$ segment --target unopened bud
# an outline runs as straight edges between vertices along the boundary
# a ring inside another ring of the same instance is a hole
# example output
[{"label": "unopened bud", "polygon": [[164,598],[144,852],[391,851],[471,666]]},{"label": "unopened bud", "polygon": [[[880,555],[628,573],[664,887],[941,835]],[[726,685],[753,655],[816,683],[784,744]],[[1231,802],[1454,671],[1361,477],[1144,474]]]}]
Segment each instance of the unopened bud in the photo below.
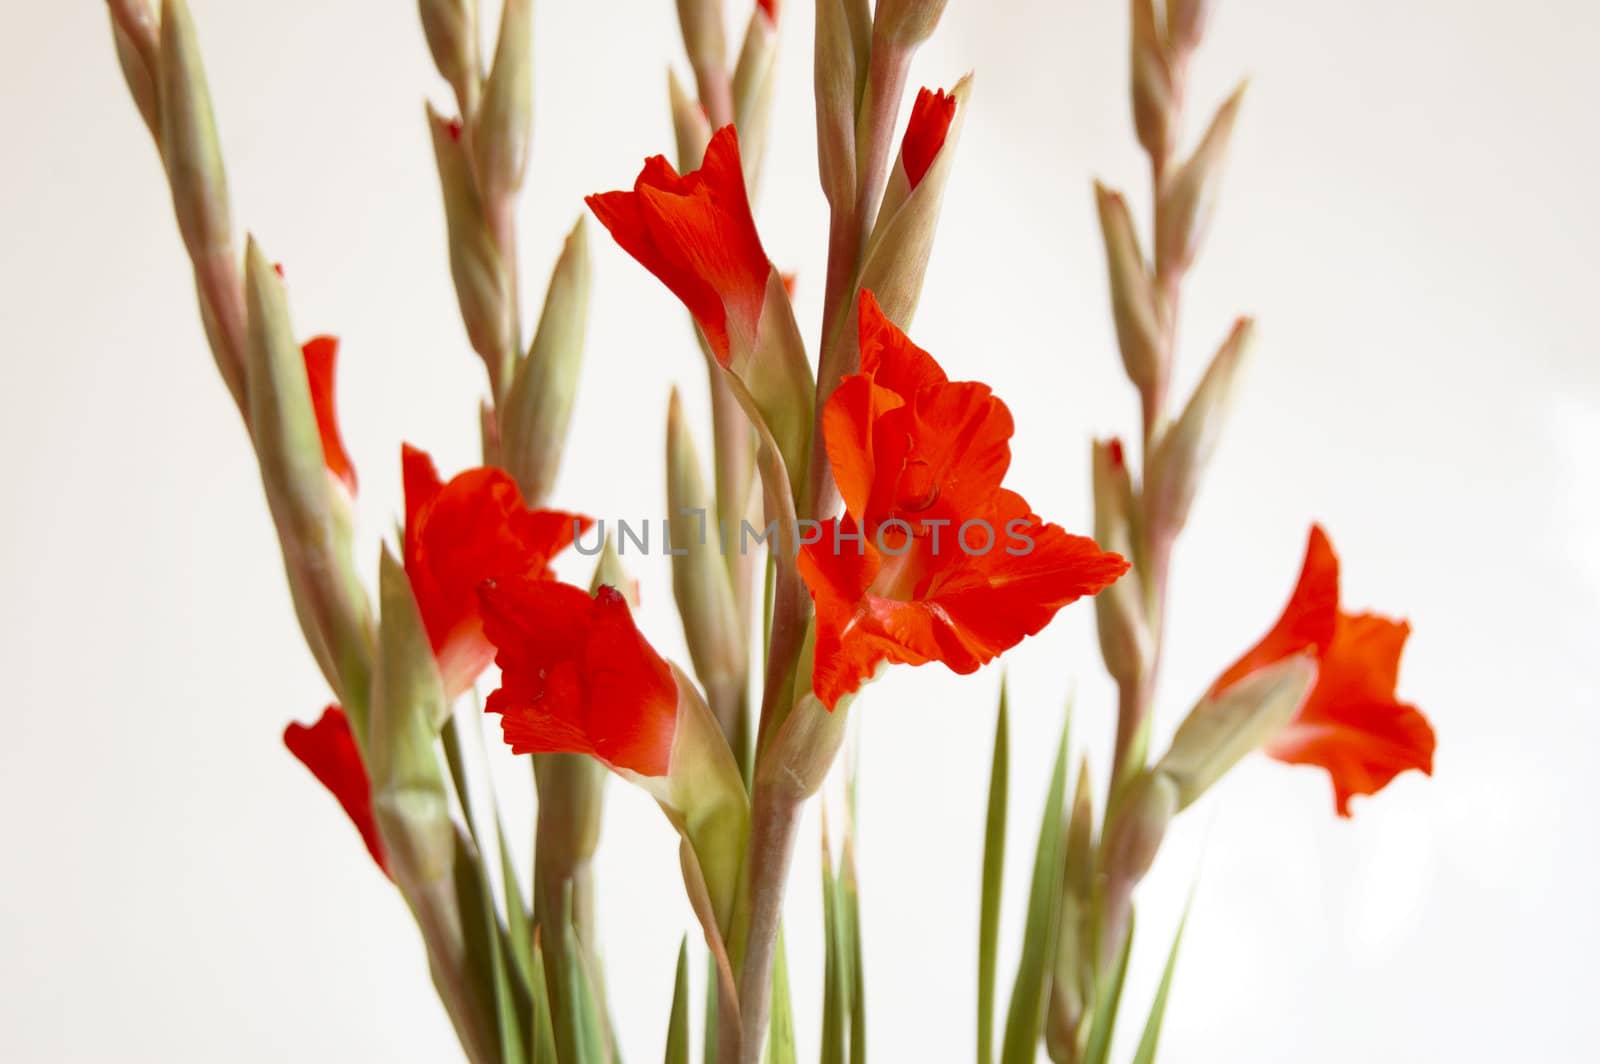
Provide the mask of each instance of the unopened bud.
[{"label": "unopened bud", "polygon": [[154,9],[150,7],[149,0],[111,0],[109,7],[117,57],[130,92],[150,133],[159,146],[162,134],[160,118],[159,95],[160,62],[159,55],[159,26]]},{"label": "unopened bud", "polygon": [[734,597],[729,570],[723,555],[714,502],[706,487],[678,393],[674,388],[669,405],[666,448],[669,521],[674,595],[683,624],[691,659],[725,734],[736,735],[742,722],[732,716],[742,711],[747,655]]},{"label": "unopened bud", "polygon": [[675,73],[669,68],[668,76],[669,98],[675,135],[679,170],[685,172],[700,168],[712,132],[705,111],[686,90]]},{"label": "unopened bud", "polygon": [[161,141],[179,227],[190,255],[196,257],[233,247],[228,190],[206,77],[192,18],[184,0],[165,0],[160,29],[160,89],[162,128]]},{"label": "unopened bud", "polygon": [[510,306],[507,277],[501,258],[490,233],[463,146],[461,125],[441,116],[429,106],[427,114],[444,199],[451,270],[464,323],[472,346],[484,359],[497,394],[502,386],[501,376],[515,360],[510,343]]},{"label": "unopened bud", "polygon": [[1192,264],[1203,241],[1212,216],[1225,164],[1228,146],[1246,86],[1241,84],[1220,108],[1195,152],[1170,178],[1159,192],[1161,205],[1156,236],[1156,272],[1159,279],[1181,276]]},{"label": "unopened bud", "polygon": [[1259,670],[1216,693],[1208,693],[1182,722],[1169,748],[1153,770],[1172,780],[1177,788],[1179,809],[1191,804],[1247,754],[1267,743],[1294,718],[1316,681],[1318,668],[1312,655],[1302,653]]},{"label": "unopened bud", "polygon": [[1211,0],[1166,0],[1167,35],[1173,49],[1180,54],[1192,51],[1200,42],[1213,5]]},{"label": "unopened bud", "polygon": [[814,52],[814,92],[816,104],[819,175],[826,198],[836,211],[852,206],[856,195],[856,146],[857,106],[867,70],[866,40],[858,40],[858,28],[853,25],[851,0],[817,0]]},{"label": "unopened bud", "polygon": [[686,51],[692,66],[698,75],[705,71],[726,72],[727,57],[722,0],[677,0],[678,16]]},{"label": "unopened bud", "polygon": [[[1096,596],[1095,607],[1099,644],[1109,674],[1123,687],[1137,682],[1143,674],[1151,653],[1151,638],[1140,591],[1140,575],[1136,570]],[[1092,468],[1095,540],[1102,549],[1133,557],[1135,538],[1133,490],[1120,439],[1093,443]]]},{"label": "unopened bud", "polygon": [[590,299],[590,262],[584,217],[580,217],[567,238],[553,272],[537,330],[526,358],[520,362],[502,407],[503,431],[501,449],[504,467],[514,476],[529,507],[540,507],[554,488],[564,449],[583,358]]},{"label": "unopened bud", "polygon": [[858,288],[872,290],[886,316],[903,328],[908,326],[919,300],[941,210],[943,195],[953,164],[970,97],[972,78],[970,73],[959,80],[948,95],[955,100],[955,110],[940,147],[920,179],[911,187],[904,166],[897,166],[885,194],[884,203],[868,241]]},{"label": "unopened bud", "polygon": [[748,188],[754,189],[757,185],[764,156],[774,94],[778,35],[775,17],[759,5],[752,12],[731,82],[735,124],[738,131],[743,167]]},{"label": "unopened bud", "polygon": [[948,0],[879,0],[874,17],[874,38],[893,42],[905,46],[915,46],[926,40],[935,29]]},{"label": "unopened bud", "polygon": [[601,587],[610,587],[620,592],[631,609],[637,609],[640,601],[638,582],[628,573],[617,551],[614,538],[607,534],[602,546],[600,558],[590,585],[590,595],[597,594]]},{"label": "unopened bud", "polygon": [[532,103],[531,0],[506,0],[502,13],[498,43],[481,105],[474,119],[473,149],[476,160],[480,191],[486,203],[498,204],[512,196],[521,186],[530,152]]},{"label": "unopened bud", "polygon": [[1086,759],[1080,764],[1074,797],[1066,829],[1063,885],[1058,923],[1057,951],[1051,977],[1044,1035],[1050,1058],[1058,1064],[1075,1064],[1079,1058],[1082,1023],[1092,996],[1094,978],[1092,924],[1095,868],[1093,798]]},{"label": "unopened bud", "polygon": [[1105,251],[1114,322],[1123,363],[1129,378],[1144,396],[1158,388],[1166,373],[1161,309],[1148,266],[1139,244],[1138,236],[1124,198],[1096,181],[1095,192]]},{"label": "unopened bud", "polygon": [[1171,60],[1156,19],[1153,0],[1132,0],[1130,36],[1130,94],[1135,127],[1139,141],[1159,167],[1171,156],[1177,134],[1176,123],[1177,116]]},{"label": "unopened bud", "polygon": [[335,504],[300,344],[294,340],[281,280],[253,240],[248,245],[246,261],[249,420],[264,487],[279,538],[294,604],[309,646],[348,714],[358,737],[364,735],[372,641],[369,605],[351,560],[347,507]]},{"label": "unopened bud", "polygon": [[419,0],[419,12],[426,40],[437,69],[452,87],[463,110],[469,114],[475,105],[479,88],[480,75],[477,65],[477,29],[474,5],[465,0]]},{"label": "unopened bud", "polygon": [[815,794],[822,785],[842,745],[846,732],[849,708],[855,694],[842,696],[831,711],[813,693],[809,679],[813,674],[815,647],[815,629],[813,625],[800,652],[795,674],[797,690],[802,690],[770,739],[765,739],[757,758],[755,786],[770,788],[788,800],[800,802]]},{"label": "unopened bud", "polygon": [[1132,784],[1108,827],[1104,843],[1103,864],[1109,879],[1137,883],[1148,873],[1160,848],[1171,820],[1181,806],[1179,786],[1158,768],[1147,772]]},{"label": "unopened bud", "polygon": [[1254,337],[1254,324],[1249,318],[1240,318],[1222,344],[1178,419],[1162,432],[1153,449],[1146,474],[1144,518],[1152,538],[1175,535],[1185,524],[1200,480],[1220,440],[1241,376],[1240,370]]}]

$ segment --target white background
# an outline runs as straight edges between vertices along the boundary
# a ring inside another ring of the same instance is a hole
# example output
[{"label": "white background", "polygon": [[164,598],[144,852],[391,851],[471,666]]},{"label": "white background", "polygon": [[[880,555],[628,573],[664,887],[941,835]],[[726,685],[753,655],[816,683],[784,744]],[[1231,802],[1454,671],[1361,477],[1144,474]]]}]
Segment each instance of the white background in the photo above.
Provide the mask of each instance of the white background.
[{"label": "white background", "polygon": [[[1600,744],[1594,661],[1600,591],[1600,370],[1592,309],[1600,283],[1595,104],[1600,21],[1589,3],[1464,4],[1448,0],[1223,3],[1194,73],[1194,105],[1207,110],[1245,73],[1252,78],[1216,228],[1184,305],[1183,387],[1238,311],[1260,316],[1260,354],[1177,559],[1161,727],[1274,617],[1293,580],[1308,521],[1324,520],[1345,560],[1347,603],[1409,617],[1415,629],[1400,687],[1439,730],[1436,778],[1408,775],[1340,823],[1322,774],[1254,759],[1182,823],[1146,888],[1131,999],[1142,1013],[1185,892],[1201,878],[1165,1042],[1173,1062],[1592,1060],[1596,878],[1594,770]],[[99,3],[10,5],[0,42],[6,164],[0,170],[0,448],[8,473],[0,535],[0,648],[7,729],[0,747],[0,1057],[18,1061],[443,1061],[455,1052],[407,915],[332,802],[279,745],[283,723],[316,715],[327,697],[294,624],[249,448],[206,352],[158,163],[118,74]],[[457,319],[421,99],[447,101],[406,3],[195,0],[239,219],[287,269],[298,329],[340,333],[343,430],[359,468],[367,558],[400,509],[398,441],[429,447],[447,472],[472,462],[480,376]],[[956,0],[914,76],[942,86],[975,67],[977,84],[915,335],[957,377],[981,377],[1012,405],[1018,426],[1012,483],[1052,520],[1088,528],[1087,439],[1132,427],[1135,411],[1112,349],[1090,176],[1126,187],[1144,218],[1147,189],[1127,118],[1124,4]],[[896,671],[861,700],[861,859],[872,1051],[881,1060],[957,1061],[971,1057],[979,839],[999,669],[964,679],[933,668]],[[629,184],[643,155],[671,148],[663,74],[682,58],[669,2],[548,3],[536,10],[536,155],[521,216],[526,303],[533,307],[582,193]],[[704,411],[701,363],[677,302],[595,230],[595,316],[560,504],[615,518],[660,512],[659,446],[670,383]],[[677,940],[690,925],[666,824],[643,796],[614,785],[599,868],[603,943],[624,1049],[634,1061],[659,1055]],[[1024,878],[1061,705],[1077,689],[1077,741],[1103,770],[1111,711],[1085,605],[1012,654],[1014,794],[1002,988],[1015,960]],[[773,259],[799,274],[799,309],[814,335],[826,241],[810,107],[810,4],[792,2],[759,220]],[[801,840],[788,926],[803,1055],[811,1055],[821,987],[815,816]],[[640,562],[646,632],[669,654],[682,654],[664,558]],[[506,758],[499,776],[516,823],[528,813],[524,769]]]}]

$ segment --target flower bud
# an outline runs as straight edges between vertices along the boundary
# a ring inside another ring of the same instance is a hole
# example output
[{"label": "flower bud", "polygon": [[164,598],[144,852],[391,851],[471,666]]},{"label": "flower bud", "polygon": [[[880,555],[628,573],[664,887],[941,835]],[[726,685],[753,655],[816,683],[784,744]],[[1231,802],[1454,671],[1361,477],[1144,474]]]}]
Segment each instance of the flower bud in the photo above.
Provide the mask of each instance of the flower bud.
[{"label": "flower bud", "polygon": [[713,710],[729,739],[743,731],[744,691],[748,656],[733,594],[729,570],[722,551],[714,501],[707,490],[677,390],[673,389],[669,405],[666,447],[668,505],[674,593],[694,669],[706,689]]},{"label": "flower bud", "polygon": [[1247,754],[1273,739],[1294,717],[1316,682],[1318,667],[1311,653],[1299,653],[1248,675],[1216,694],[1208,694],[1194,707],[1175,733],[1170,748],[1153,769],[1175,783],[1179,809],[1191,804]]},{"label": "flower bud", "polygon": [[1151,395],[1166,375],[1161,308],[1126,202],[1121,195],[1096,182],[1095,195],[1105,250],[1113,315],[1119,347],[1128,377],[1143,395]]},{"label": "flower bud", "polygon": [[852,206],[856,193],[856,144],[857,106],[867,70],[867,39],[851,24],[854,6],[850,0],[817,0],[814,54],[814,92],[816,103],[819,176],[826,198],[836,211]]},{"label": "flower bud", "polygon": [[510,198],[522,185],[530,149],[532,105],[531,0],[506,0],[502,13],[498,43],[481,104],[474,118],[473,146],[481,195],[487,204],[497,204]]},{"label": "flower bud", "polygon": [[1146,474],[1144,515],[1151,538],[1175,535],[1186,522],[1200,479],[1218,444],[1240,379],[1240,368],[1250,348],[1255,331],[1252,319],[1240,318],[1222,344],[1178,419],[1164,430],[1153,447]]},{"label": "flower bud", "polygon": [[1157,24],[1153,0],[1131,0],[1130,62],[1130,90],[1134,123],[1139,141],[1159,167],[1171,156],[1177,136],[1173,76],[1170,56]]},{"label": "flower bud", "polygon": [[[1151,638],[1142,601],[1139,575],[1137,570],[1100,592],[1094,599],[1099,642],[1108,673],[1122,686],[1135,684],[1144,673],[1151,651]],[[1101,549],[1133,558],[1135,505],[1132,487],[1120,440],[1095,441],[1092,451],[1092,478],[1094,498],[1094,538]]]},{"label": "flower bud", "polygon": [[626,570],[616,548],[614,538],[608,534],[603,543],[600,556],[590,587],[590,595],[597,595],[601,587],[610,587],[618,591],[631,609],[637,609],[640,601],[638,582]]},{"label": "flower bud", "polygon": [[903,328],[908,325],[918,303],[938,223],[944,190],[952,167],[970,95],[972,77],[970,73],[959,80],[949,94],[956,101],[955,112],[938,150],[920,178],[912,188],[904,165],[896,166],[866,249],[858,288],[872,291],[887,316]]},{"label": "flower bud", "polygon": [[758,4],[752,13],[732,78],[732,93],[735,125],[738,131],[747,184],[752,190],[757,186],[769,127],[774,93],[778,35],[775,17]]},{"label": "flower bud", "polygon": [[763,746],[757,755],[756,786],[771,788],[789,801],[800,802],[815,794],[826,778],[845,738],[849,707],[855,697],[854,692],[841,696],[832,711],[812,692],[810,680],[814,673],[815,625],[807,631],[795,670],[796,690],[793,704],[770,737],[763,736]]},{"label": "flower bud", "polygon": [[1192,51],[1201,41],[1212,7],[1212,0],[1166,0],[1167,36],[1175,52],[1182,54]]},{"label": "flower bud", "polygon": [[712,132],[706,114],[697,101],[687,92],[674,71],[668,70],[669,99],[676,141],[678,169],[684,173],[700,168]]},{"label": "flower bud", "polygon": [[295,608],[308,644],[347,713],[359,738],[365,731],[372,634],[368,602],[350,558],[350,537],[347,508],[335,502],[309,386],[304,356],[292,333],[281,279],[252,239],[247,247],[246,290],[249,329],[248,368],[249,421],[264,487],[279,538]]},{"label": "flower bud", "polygon": [[1156,273],[1158,278],[1181,276],[1192,264],[1209,226],[1221,181],[1228,145],[1245,89],[1242,83],[1220,108],[1195,152],[1168,180],[1159,192],[1161,205],[1156,232]]},{"label": "flower bud", "polygon": [[469,114],[475,106],[479,88],[477,30],[474,5],[465,0],[419,0],[419,11],[425,38],[437,69],[452,87],[464,112]]},{"label": "flower bud", "polygon": [[1051,1060],[1073,1064],[1079,1059],[1082,1022],[1092,997],[1094,975],[1091,924],[1095,870],[1093,798],[1086,758],[1079,767],[1075,793],[1066,829],[1063,884],[1058,922],[1057,951],[1052,972],[1044,1035]]},{"label": "flower bud", "polygon": [[1145,773],[1131,785],[1108,827],[1103,845],[1102,864],[1109,879],[1136,883],[1144,877],[1152,865],[1172,818],[1180,807],[1180,789],[1176,782],[1159,768]]},{"label": "flower bud", "polygon": [[678,16],[685,46],[691,65],[698,75],[705,71],[726,71],[727,63],[723,7],[722,0],[677,0]]},{"label": "flower bud", "polygon": [[206,77],[191,15],[184,0],[165,0],[160,30],[160,91],[162,122],[161,142],[179,227],[188,251],[194,257],[233,246],[228,190]]},{"label": "flower bud", "polygon": [[159,146],[162,137],[159,100],[160,55],[159,50],[159,23],[148,0],[112,0],[109,4],[114,42],[118,60],[130,92],[150,133]]},{"label": "flower bud", "polygon": [[915,46],[926,40],[936,27],[948,0],[879,0],[875,11],[873,32],[874,38],[894,42],[903,46]]},{"label": "flower bud", "polygon": [[567,238],[552,274],[540,321],[526,358],[519,363],[502,407],[501,461],[516,481],[529,507],[543,506],[554,487],[562,457],[582,363],[588,316],[591,271],[584,217],[580,217]]},{"label": "flower bud", "polygon": [[473,348],[484,360],[497,395],[503,385],[502,379],[515,359],[510,342],[511,318],[507,275],[487,224],[461,140],[460,124],[445,119],[429,106],[427,114],[444,200],[451,270],[464,323]]}]

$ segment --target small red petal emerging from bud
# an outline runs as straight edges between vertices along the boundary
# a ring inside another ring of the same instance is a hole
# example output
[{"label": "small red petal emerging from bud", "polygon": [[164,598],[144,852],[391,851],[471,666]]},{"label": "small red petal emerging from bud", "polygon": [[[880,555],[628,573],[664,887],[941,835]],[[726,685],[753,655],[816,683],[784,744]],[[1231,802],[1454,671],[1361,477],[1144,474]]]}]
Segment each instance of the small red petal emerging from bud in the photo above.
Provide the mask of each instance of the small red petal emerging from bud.
[{"label": "small red petal emerging from bud", "polygon": [[791,299],[794,297],[797,279],[796,273],[780,273],[780,279],[785,292]]},{"label": "small red petal emerging from bud", "polygon": [[1110,458],[1115,467],[1119,469],[1124,468],[1126,464],[1123,444],[1119,437],[1113,437],[1108,444],[1108,449]]},{"label": "small red petal emerging from bud", "polygon": [[446,124],[446,131],[453,142],[459,142],[462,136],[463,130],[462,122],[456,118],[452,118]]},{"label": "small red petal emerging from bud", "polygon": [[914,104],[902,144],[901,154],[910,187],[915,188],[923,178],[942,148],[957,105],[955,97],[941,90],[933,91],[922,87]]},{"label": "small red petal emerging from bud", "polygon": [[770,22],[776,25],[779,15],[779,0],[758,0],[757,6],[767,17]]},{"label": "small red petal emerging from bud", "polygon": [[285,278],[285,272],[281,263],[273,263],[273,269],[279,278]]},{"label": "small red petal emerging from bud", "polygon": [[286,747],[336,799],[359,831],[374,861],[387,874],[386,859],[372,808],[369,778],[345,715],[339,706],[327,706],[319,720],[311,726],[292,721],[285,729],[282,739]]},{"label": "small red petal emerging from bud", "polygon": [[339,429],[336,408],[335,368],[338,351],[338,339],[328,336],[318,336],[306,342],[302,349],[313,407],[327,469],[342,481],[353,496],[357,490],[357,477],[350,457],[343,444]]}]

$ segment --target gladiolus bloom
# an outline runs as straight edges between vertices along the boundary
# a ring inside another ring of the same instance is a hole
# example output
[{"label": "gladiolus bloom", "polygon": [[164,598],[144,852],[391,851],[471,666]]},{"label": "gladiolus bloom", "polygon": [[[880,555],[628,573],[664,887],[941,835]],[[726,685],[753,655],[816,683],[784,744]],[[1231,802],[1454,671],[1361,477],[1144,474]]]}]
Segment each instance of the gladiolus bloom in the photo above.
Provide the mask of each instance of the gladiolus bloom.
[{"label": "gladiolus bloom", "polygon": [[798,563],[816,606],[815,693],[831,709],[885,661],[918,665],[938,660],[957,673],[969,673],[1044,627],[1064,605],[1105,588],[1127,571],[1128,561],[1035,516],[1023,497],[1000,486],[1010,461],[1011,414],[985,384],[949,381],[937,363],[885,318],[871,292],[862,291],[858,313],[862,372],[844,379],[828,401],[822,419],[829,459],[847,514],[825,526],[818,541],[804,546]]},{"label": "gladiolus bloom", "polygon": [[589,518],[564,512],[527,509],[513,478],[500,469],[474,467],[442,483],[428,454],[405,445],[403,454],[406,512],[403,561],[438,663],[447,696],[453,698],[468,690],[494,658],[494,648],[484,634],[477,588],[486,581],[524,577],[541,580],[553,577],[548,563],[593,523]]},{"label": "gladiolus bloom", "polygon": [[318,336],[305,343],[302,349],[314,413],[318,428],[326,467],[354,495],[357,489],[357,477],[349,455],[344,446],[339,430],[336,411],[335,369],[338,351],[338,340],[330,336]]},{"label": "gladiolus bloom", "polygon": [[345,715],[339,706],[330,704],[315,724],[308,726],[293,721],[284,729],[283,742],[288,749],[336,799],[359,832],[374,861],[387,874],[386,858],[372,808],[369,778]]},{"label": "gladiolus bloom", "polygon": [[485,631],[496,648],[502,686],[487,699],[486,711],[501,715],[504,738],[515,753],[577,753],[593,756],[612,768],[652,778],[667,776],[677,722],[679,691],[671,669],[637,630],[625,597],[613,587],[603,585],[593,597],[581,589],[555,581],[517,578],[486,583],[480,590]]},{"label": "gladiolus bloom", "polygon": [[734,351],[753,348],[772,267],[755,228],[741,166],[737,136],[732,126],[725,126],[711,137],[701,168],[682,176],[660,155],[647,159],[632,190],[593,194],[585,201],[618,244],[665,284],[688,307],[721,364],[728,367]]},{"label": "gladiolus bloom", "polygon": [[1414,768],[1431,776],[1435,737],[1431,725],[1416,707],[1396,699],[1399,662],[1410,626],[1375,615],[1345,613],[1339,607],[1339,562],[1323,529],[1313,525],[1300,578],[1281,617],[1269,633],[1216,681],[1211,693],[1219,693],[1255,671],[1307,650],[1313,652],[1319,667],[1316,683],[1294,720],[1265,747],[1265,753],[1283,762],[1321,766],[1330,773],[1339,815],[1349,817],[1352,796],[1375,794],[1401,772]]},{"label": "gladiolus bloom", "polygon": [[942,90],[933,91],[924,87],[920,89],[912,109],[902,144],[901,157],[910,188],[914,189],[926,174],[941,150],[956,112],[957,102],[955,96]]}]

